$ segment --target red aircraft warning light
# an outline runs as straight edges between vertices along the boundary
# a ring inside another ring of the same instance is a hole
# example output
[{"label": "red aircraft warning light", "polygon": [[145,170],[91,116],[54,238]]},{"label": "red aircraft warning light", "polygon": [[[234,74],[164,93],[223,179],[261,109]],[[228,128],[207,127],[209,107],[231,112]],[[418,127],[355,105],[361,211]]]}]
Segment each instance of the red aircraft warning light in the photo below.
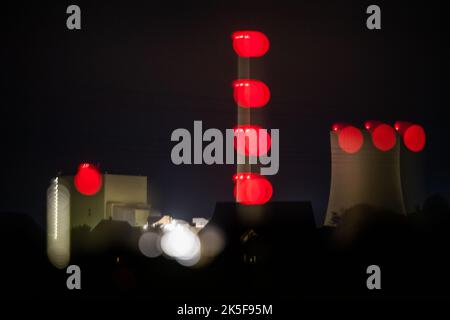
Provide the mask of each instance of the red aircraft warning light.
[{"label": "red aircraft warning light", "polygon": [[359,151],[363,145],[364,139],[360,129],[350,125],[343,125],[335,124],[332,129],[338,134],[338,143],[341,149],[345,151],[346,153],[353,154]]},{"label": "red aircraft warning light", "polygon": [[335,132],[337,132],[342,129],[350,125],[347,123],[337,122],[335,123],[331,126],[331,130]]},{"label": "red aircraft warning light", "polygon": [[267,154],[270,149],[271,145],[271,138],[269,133],[264,129],[259,126],[255,125],[239,125],[234,128],[234,147],[241,155],[252,156],[262,156]]},{"label": "red aircraft warning light", "polygon": [[102,184],[102,176],[97,167],[91,164],[87,163],[83,163],[79,165],[77,173],[74,178],[74,184],[76,188],[80,193],[84,195],[89,196],[93,195],[100,191]]},{"label": "red aircraft warning light", "polygon": [[396,121],[394,125],[394,129],[401,135],[403,135],[404,131],[410,126],[412,125],[412,123],[404,121]]},{"label": "red aircraft warning light", "polygon": [[[266,154],[270,148],[271,144],[271,139],[267,131],[249,123],[243,124],[243,120],[239,115],[244,111],[240,108],[258,108],[263,107],[270,101],[270,91],[268,87],[264,82],[253,79],[239,79],[233,82],[233,96],[235,101],[239,108],[238,114],[238,126],[234,128],[235,136],[234,142],[236,151],[247,156],[260,156]],[[238,172],[234,177],[235,186],[234,191],[236,202],[247,205],[260,205],[264,204],[270,200],[272,196],[273,190],[271,183],[265,178],[256,173],[248,172],[239,172],[241,169],[238,164]],[[240,58],[254,58],[263,56],[268,50],[270,45],[267,37],[262,32],[245,30],[234,32],[232,36],[234,50]],[[250,114],[250,110],[244,112]]]},{"label": "red aircraft warning light", "polygon": [[240,79],[233,82],[234,94],[234,99],[239,107],[250,108],[257,108],[265,106],[269,102],[270,98],[270,91],[267,85],[263,82],[258,80],[248,79]]},{"label": "red aircraft warning light", "polygon": [[273,193],[273,189],[271,183],[267,179],[260,175],[255,173],[245,172],[234,174],[233,179],[235,183],[234,194],[237,202],[246,205],[261,205],[267,203],[271,198]]},{"label": "red aircraft warning light", "polygon": [[257,31],[251,31],[247,30],[245,31],[240,31],[234,32],[232,36],[233,42],[233,48],[237,55],[245,58],[260,57],[264,55],[268,50],[270,45],[269,41],[267,37],[264,33]]},{"label": "red aircraft warning light", "polygon": [[403,142],[408,149],[413,152],[419,152],[423,150],[425,146],[426,142],[426,135],[423,127],[417,124],[413,124],[409,122],[397,121],[395,124],[395,128],[403,138]]},{"label": "red aircraft warning light", "polygon": [[378,149],[385,152],[391,150],[395,146],[396,142],[396,133],[394,129],[390,126],[381,122],[377,121],[366,121],[365,126],[367,130],[371,133],[373,145]]}]

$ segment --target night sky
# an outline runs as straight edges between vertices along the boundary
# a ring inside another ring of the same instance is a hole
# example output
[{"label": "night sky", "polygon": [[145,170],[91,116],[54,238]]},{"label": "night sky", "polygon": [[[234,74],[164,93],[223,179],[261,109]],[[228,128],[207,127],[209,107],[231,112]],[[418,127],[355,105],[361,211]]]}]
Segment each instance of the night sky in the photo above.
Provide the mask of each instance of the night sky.
[{"label": "night sky", "polygon": [[[450,195],[450,162],[448,116],[448,36],[444,31],[446,14],[440,2],[428,1],[416,6],[409,1],[313,1],[185,1],[181,3],[169,1],[62,1],[2,4],[2,23],[1,68],[2,197],[0,211],[26,212],[42,224],[45,220],[46,190],[50,178],[59,173],[74,175],[78,162],[98,163],[103,172],[148,175],[152,205],[163,213],[186,219],[196,216],[211,217],[216,201],[232,201],[234,165],[173,166],[169,156],[174,143],[170,141],[171,132],[177,128],[186,128],[193,133],[193,120],[202,120],[204,128],[232,128],[236,123],[237,110],[233,100],[231,82],[237,78],[237,59],[232,47],[231,32],[241,29],[255,29],[265,32],[271,41],[270,51],[261,61],[264,78],[271,90],[271,101],[264,111],[265,126],[280,129],[280,171],[270,179],[274,187],[273,200],[311,200],[315,211],[317,222],[322,223],[329,192],[330,165],[329,129],[333,122],[347,122],[362,127],[364,120],[375,119],[392,124],[397,120],[407,120],[424,125],[428,138],[423,160],[428,192]],[[82,31],[71,31],[66,28],[66,7],[71,4],[80,5],[82,13]],[[377,3],[382,9],[382,30],[371,31],[366,28],[366,7]]]}]

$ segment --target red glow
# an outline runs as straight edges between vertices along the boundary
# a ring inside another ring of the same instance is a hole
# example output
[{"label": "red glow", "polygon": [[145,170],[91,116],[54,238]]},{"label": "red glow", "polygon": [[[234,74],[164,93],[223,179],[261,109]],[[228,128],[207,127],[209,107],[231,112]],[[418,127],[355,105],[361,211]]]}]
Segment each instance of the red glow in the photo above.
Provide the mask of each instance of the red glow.
[{"label": "red glow", "polygon": [[372,140],[375,147],[382,151],[388,151],[392,149],[395,145],[396,143],[396,134],[394,129],[390,126],[386,124],[380,124],[375,127],[372,131]]},{"label": "red glow", "polygon": [[408,128],[412,125],[412,123],[404,121],[396,121],[394,125],[395,130],[401,135],[403,135]]},{"label": "red glow", "polygon": [[363,144],[363,136],[361,132],[358,128],[351,126],[346,126],[338,131],[338,143],[342,150],[350,154],[355,153],[359,151]]},{"label": "red glow", "polygon": [[81,194],[89,196],[96,194],[100,190],[102,186],[102,177],[100,173],[97,168],[93,165],[88,163],[84,163],[79,165],[77,174],[75,175],[74,182],[76,188]]},{"label": "red glow", "polygon": [[[234,147],[240,154],[248,156],[259,156],[266,155],[270,149],[271,145],[271,139],[270,135],[267,130],[255,125],[240,125],[234,128],[235,137],[234,140]],[[267,141],[266,145],[262,144],[260,146],[260,139],[264,142],[263,138]],[[238,139],[244,139],[242,142],[238,143]],[[251,139],[255,139],[254,143]]]},{"label": "red glow", "polygon": [[270,45],[268,39],[266,35],[258,31],[238,31],[233,33],[232,37],[233,41],[233,49],[240,57],[244,57],[248,58],[253,57],[260,57],[264,55],[268,50]]},{"label": "red glow", "polygon": [[381,124],[382,124],[382,122],[373,120],[369,120],[364,123],[364,127],[369,131],[373,131],[375,128]]},{"label": "red glow", "polygon": [[234,92],[234,99],[237,104],[241,107],[250,108],[255,108],[262,107],[266,105],[270,99],[270,91],[266,84],[261,81],[257,80],[245,79],[240,79],[233,82]]},{"label": "red glow", "polygon": [[271,199],[273,193],[273,189],[271,183],[265,178],[255,173],[242,172],[235,175],[233,179],[235,182],[234,195],[237,202],[247,205],[259,205],[263,204],[267,202]]},{"label": "red glow", "polygon": [[347,126],[348,126],[348,124],[342,123],[334,123],[331,128],[332,130],[332,131],[336,132],[342,129]]},{"label": "red glow", "polygon": [[426,137],[424,129],[419,125],[414,124],[414,125],[409,126],[405,131],[403,135],[403,140],[405,145],[409,150],[414,152],[418,152],[422,151],[425,146],[426,141]]}]

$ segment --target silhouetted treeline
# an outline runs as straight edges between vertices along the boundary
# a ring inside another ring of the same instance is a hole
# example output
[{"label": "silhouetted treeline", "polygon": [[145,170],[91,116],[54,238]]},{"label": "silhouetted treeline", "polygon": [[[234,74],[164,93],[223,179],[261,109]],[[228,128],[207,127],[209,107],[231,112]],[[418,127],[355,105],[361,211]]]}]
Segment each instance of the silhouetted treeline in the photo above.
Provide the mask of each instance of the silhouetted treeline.
[{"label": "silhouetted treeline", "polygon": [[[345,212],[336,228],[323,227],[315,228],[309,205],[290,203],[272,204],[266,207],[264,223],[243,223],[236,219],[238,209],[233,205],[217,206],[215,216],[202,232],[213,226],[222,228],[226,238],[226,246],[223,252],[208,264],[201,267],[186,268],[166,257],[148,258],[139,253],[138,242],[142,230],[122,222],[104,221],[93,230],[83,226],[72,230],[72,250],[71,263],[80,266],[82,273],[82,291],[69,291],[66,287],[67,272],[53,268],[46,257],[45,232],[25,214],[2,213],[1,247],[3,286],[11,296],[29,296],[59,298],[132,297],[145,297],[157,300],[172,299],[270,298],[275,299],[312,298],[362,298],[366,299],[450,297],[448,290],[450,279],[447,275],[450,265],[446,256],[450,237],[450,214],[448,202],[442,196],[436,195],[427,199],[420,210],[406,216],[361,204]],[[366,286],[367,267],[373,264],[381,267],[381,291],[369,291]]]}]

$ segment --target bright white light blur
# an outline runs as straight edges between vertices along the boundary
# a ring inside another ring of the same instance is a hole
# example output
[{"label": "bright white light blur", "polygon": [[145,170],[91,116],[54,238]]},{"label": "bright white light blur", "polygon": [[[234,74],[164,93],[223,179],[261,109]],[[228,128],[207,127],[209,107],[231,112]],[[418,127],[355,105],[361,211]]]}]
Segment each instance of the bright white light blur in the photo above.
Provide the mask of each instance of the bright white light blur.
[{"label": "bright white light blur", "polygon": [[181,226],[189,228],[189,224],[185,221],[180,219],[172,219],[170,222],[163,225],[162,224],[162,229],[164,233],[175,230],[176,228]]},{"label": "bright white light blur", "polygon": [[200,247],[201,249],[200,241],[196,234],[191,230],[188,224],[179,220],[174,220],[164,228],[164,233],[161,239],[161,248],[165,254],[177,260],[181,264],[187,266],[193,265],[200,259]]},{"label": "bright white light blur", "polygon": [[201,256],[200,244],[199,242],[198,248],[199,249],[195,251],[191,257],[187,259],[185,258],[177,258],[176,261],[180,264],[188,267],[196,265],[200,260]]},{"label": "bright white light blur", "polygon": [[153,258],[158,256],[162,254],[162,252],[160,244],[160,238],[159,234],[155,232],[150,231],[142,234],[139,240],[138,246],[142,254],[148,257]]},{"label": "bright white light blur", "polygon": [[147,230],[148,228],[148,223],[144,224],[146,225],[143,225],[142,229],[143,227],[143,230]]},{"label": "bright white light blur", "polygon": [[67,187],[60,183],[58,176],[57,178],[53,179],[51,184],[47,191],[47,254],[50,261],[54,266],[61,269],[66,267],[68,265],[70,258],[70,193]]}]

